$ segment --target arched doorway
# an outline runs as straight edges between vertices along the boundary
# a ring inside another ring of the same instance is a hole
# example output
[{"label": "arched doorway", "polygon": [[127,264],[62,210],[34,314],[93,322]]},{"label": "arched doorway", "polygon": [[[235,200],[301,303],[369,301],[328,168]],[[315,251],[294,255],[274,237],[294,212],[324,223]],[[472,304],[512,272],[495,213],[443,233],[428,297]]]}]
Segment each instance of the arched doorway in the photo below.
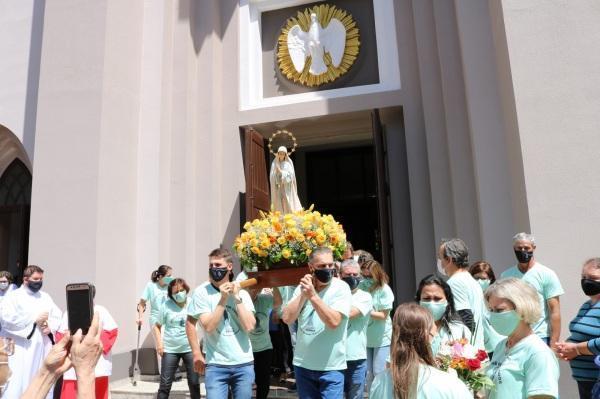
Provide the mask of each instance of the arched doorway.
[{"label": "arched doorway", "polygon": [[18,138],[6,128],[0,125],[0,270],[8,270],[14,276],[17,283],[21,281],[23,268],[27,265],[29,233],[29,226],[31,197],[32,177],[28,163],[28,158]]}]

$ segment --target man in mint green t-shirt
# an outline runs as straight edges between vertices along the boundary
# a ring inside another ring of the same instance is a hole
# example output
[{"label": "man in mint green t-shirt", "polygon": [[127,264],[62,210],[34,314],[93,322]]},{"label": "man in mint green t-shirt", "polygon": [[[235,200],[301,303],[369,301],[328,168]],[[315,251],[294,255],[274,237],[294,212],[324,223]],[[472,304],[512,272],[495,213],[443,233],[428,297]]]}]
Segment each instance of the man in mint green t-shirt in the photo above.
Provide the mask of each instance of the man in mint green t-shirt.
[{"label": "man in mint green t-shirt", "polygon": [[293,299],[284,307],[282,320],[289,325],[298,320],[297,342],[294,354],[294,365],[298,396],[302,398],[327,398],[338,399],[344,396],[344,371],[346,367],[346,333],[352,298],[349,286],[344,282],[332,276],[335,269],[332,251],[324,246],[313,250],[309,259],[309,268],[311,272],[302,278],[293,295]]},{"label": "man in mint green t-shirt", "polygon": [[229,387],[236,399],[250,399],[252,395],[252,386],[254,379],[253,356],[249,333],[255,327],[254,306],[248,293],[240,289],[239,284],[230,282],[229,277],[233,266],[231,253],[225,249],[215,249],[209,255],[209,280],[195,289],[188,307],[188,316],[186,324],[186,331],[193,355],[195,368],[201,373],[204,361],[200,348],[196,331],[196,324],[199,319],[205,334],[203,342],[206,359],[205,381],[207,396],[212,399],[227,399]]},{"label": "man in mint green t-shirt", "polygon": [[539,321],[532,327],[535,333],[551,347],[560,339],[560,328],[561,322],[559,297],[565,293],[555,272],[549,268],[537,262],[534,257],[534,253],[536,249],[535,240],[532,234],[524,233],[518,233],[513,238],[513,247],[518,263],[501,274],[501,278],[506,278],[513,277],[521,279],[534,287],[538,293],[539,298],[542,311],[542,315]]},{"label": "man in mint green t-shirt", "polygon": [[362,399],[364,392],[367,373],[367,327],[370,319],[370,315],[373,305],[371,294],[358,288],[359,283],[361,279],[360,268],[358,262],[351,258],[342,262],[341,267],[341,279],[348,284],[352,294],[352,299],[347,332],[346,351],[347,367],[345,374],[344,392],[347,399]]}]

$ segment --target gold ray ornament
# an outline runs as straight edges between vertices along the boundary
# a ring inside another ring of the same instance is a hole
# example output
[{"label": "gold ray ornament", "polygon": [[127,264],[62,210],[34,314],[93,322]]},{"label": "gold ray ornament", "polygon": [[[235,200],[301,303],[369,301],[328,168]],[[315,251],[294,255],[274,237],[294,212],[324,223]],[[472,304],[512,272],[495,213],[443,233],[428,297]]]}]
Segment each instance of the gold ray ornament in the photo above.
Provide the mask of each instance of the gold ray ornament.
[{"label": "gold ray ornament", "polygon": [[[278,38],[277,60],[280,71],[288,80],[310,87],[315,87],[332,82],[348,72],[358,57],[360,45],[359,29],[351,14],[333,5],[321,4],[299,11],[296,16],[288,19]],[[345,45],[342,50],[339,43],[342,26],[345,31]],[[313,61],[314,53],[322,55],[322,60]],[[339,58],[336,66],[335,58]],[[324,43],[321,43],[319,38],[323,39]],[[320,72],[315,74],[311,70]],[[316,51],[314,44],[318,45]]]}]

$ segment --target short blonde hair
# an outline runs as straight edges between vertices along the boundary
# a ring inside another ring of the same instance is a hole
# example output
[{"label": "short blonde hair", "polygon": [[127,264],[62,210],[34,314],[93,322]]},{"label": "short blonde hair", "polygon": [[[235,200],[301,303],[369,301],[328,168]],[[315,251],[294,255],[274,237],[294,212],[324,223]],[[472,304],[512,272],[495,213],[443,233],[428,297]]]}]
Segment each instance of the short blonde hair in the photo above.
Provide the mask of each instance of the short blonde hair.
[{"label": "short blonde hair", "polygon": [[517,278],[506,278],[498,281],[491,285],[485,292],[485,298],[489,306],[489,300],[491,296],[501,299],[507,300],[513,304],[516,311],[527,324],[532,325],[538,322],[541,316],[541,309],[539,297],[537,291],[529,284]]}]

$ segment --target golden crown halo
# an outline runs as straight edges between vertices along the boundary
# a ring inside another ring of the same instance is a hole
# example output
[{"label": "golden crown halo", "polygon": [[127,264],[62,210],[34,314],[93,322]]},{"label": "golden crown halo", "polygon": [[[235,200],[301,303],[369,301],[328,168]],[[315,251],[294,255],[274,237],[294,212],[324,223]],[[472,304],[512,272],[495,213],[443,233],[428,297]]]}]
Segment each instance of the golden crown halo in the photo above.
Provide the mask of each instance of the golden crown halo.
[{"label": "golden crown halo", "polygon": [[293,134],[290,132],[286,130],[277,130],[276,132],[272,134],[268,141],[268,146],[270,153],[274,155],[276,157],[277,153],[273,151],[273,145],[272,147],[273,140],[277,137],[281,135],[286,136],[292,141],[292,147],[291,149],[292,150],[288,149],[288,155],[290,155],[294,153],[298,145],[297,146],[297,141]]},{"label": "golden crown halo", "polygon": [[[299,11],[296,17],[289,18],[282,29],[278,38],[277,59],[280,70],[285,77],[294,82],[310,87],[318,86],[332,82],[348,72],[358,57],[360,44],[358,26],[352,15],[346,11],[338,8],[334,5],[322,4]],[[310,27],[312,13],[315,13],[321,26],[326,28],[333,17],[338,19],[344,26],[346,30],[346,40],[344,54],[338,67],[334,67],[330,54],[325,52],[324,59],[328,71],[319,75],[310,74],[311,57],[308,55],[303,71],[299,73],[295,68],[289,53],[287,38],[290,30],[294,25],[299,25],[303,31],[307,32]]]}]

